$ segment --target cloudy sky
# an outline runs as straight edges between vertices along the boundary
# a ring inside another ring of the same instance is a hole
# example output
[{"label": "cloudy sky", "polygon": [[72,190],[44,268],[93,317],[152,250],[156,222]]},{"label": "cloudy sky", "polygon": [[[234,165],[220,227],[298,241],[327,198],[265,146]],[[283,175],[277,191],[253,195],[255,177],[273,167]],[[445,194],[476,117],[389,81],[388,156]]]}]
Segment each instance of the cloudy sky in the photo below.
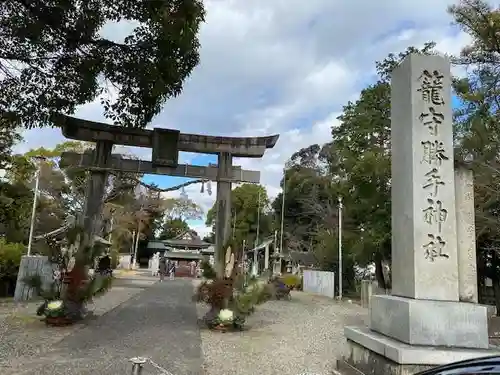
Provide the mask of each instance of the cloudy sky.
[{"label": "cloudy sky", "polygon": [[[389,0],[379,1],[357,0],[343,1],[331,0],[205,0],[207,14],[206,21],[201,30],[201,62],[186,83],[182,95],[168,103],[161,114],[154,119],[152,126],[179,129],[183,132],[213,135],[252,136],[280,134],[278,145],[260,160],[236,160],[235,164],[261,171],[261,182],[267,187],[270,197],[278,193],[284,163],[294,151],[314,143],[324,143],[329,140],[331,127],[335,125],[337,116],[343,105],[357,97],[361,89],[374,80],[374,62],[384,58],[388,53],[401,51],[410,45],[420,46],[427,41],[434,40],[441,52],[456,53],[468,42],[468,37],[452,25],[445,8],[453,1],[439,0]],[[18,146],[17,152],[40,146],[50,147],[64,140],[59,131],[50,129],[28,131],[24,135],[25,142]],[[199,185],[187,189],[187,194],[207,211],[212,205],[216,195],[201,194]],[[82,107],[75,116],[92,120],[102,120],[102,110],[96,101]],[[106,25],[102,33],[116,40],[123,39],[130,30],[126,24]],[[215,158],[201,155],[181,154],[181,161],[199,165],[215,162]],[[146,176],[147,181],[154,181],[162,187],[177,185],[182,179],[163,176]],[[202,221],[192,222],[193,228],[204,234],[208,231]],[[141,150],[144,159],[151,157]]]}]

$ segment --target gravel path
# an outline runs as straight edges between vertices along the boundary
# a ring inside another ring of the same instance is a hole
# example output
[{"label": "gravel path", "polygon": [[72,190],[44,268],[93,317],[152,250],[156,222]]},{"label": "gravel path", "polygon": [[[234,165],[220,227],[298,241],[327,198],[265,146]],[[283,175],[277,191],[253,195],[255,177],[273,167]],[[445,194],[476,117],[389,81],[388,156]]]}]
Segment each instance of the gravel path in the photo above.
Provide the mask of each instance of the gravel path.
[{"label": "gravel path", "polygon": [[[248,331],[233,333],[222,333],[205,330],[201,332],[205,374],[210,375],[244,375],[248,374],[275,375],[294,375],[302,373],[329,374],[335,367],[336,360],[343,354],[345,341],[342,328],[346,325],[366,324],[367,310],[358,305],[346,302],[337,302],[327,298],[314,296],[299,292],[292,292],[292,301],[271,301],[257,307],[256,311],[248,320]],[[206,312],[206,307],[199,303],[198,308],[199,318]]]},{"label": "gravel path", "polygon": [[134,279],[126,277],[118,277],[109,293],[98,299],[88,308],[95,314],[90,320],[84,323],[66,327],[53,327],[47,328],[35,312],[41,302],[32,302],[20,304],[8,303],[0,303],[0,371],[1,375],[15,374],[26,363],[33,363],[33,359],[46,355],[62,340],[84,328],[89,324],[95,323],[96,319],[120,305],[153,284],[157,280],[144,278]]},{"label": "gravel path", "polygon": [[[18,330],[13,331],[12,318],[2,318],[9,328],[0,330],[0,375],[92,375],[96,374],[115,375],[129,374],[130,369],[129,358],[135,356],[146,356],[175,375],[200,374],[206,375],[287,374],[294,375],[302,373],[330,374],[344,349],[343,325],[363,324],[367,316],[367,310],[357,305],[314,296],[299,292],[293,292],[292,301],[271,301],[259,307],[248,321],[249,331],[224,334],[203,329],[199,330],[196,319],[204,314],[206,307],[192,302],[193,285],[190,280],[178,279],[150,286],[152,282],[151,278],[134,275],[120,281],[121,285],[114,287],[110,293],[96,303],[95,313],[102,316],[80,327],[39,329],[35,338],[29,334],[29,323],[19,324]],[[112,292],[116,301],[121,300],[126,302],[104,315]],[[160,373],[148,365],[144,370],[143,375],[152,375]],[[2,361],[2,356],[9,357],[9,361]],[[13,339],[17,344],[10,344]]]},{"label": "gravel path", "polygon": [[[167,369],[176,375],[201,374],[202,368],[201,345],[195,305],[192,301],[192,283],[186,280],[176,280],[163,283],[158,283],[140,293],[110,312],[70,335],[53,347],[45,356],[4,371],[0,370],[1,375],[93,375],[97,374],[110,375],[124,375],[130,373],[129,357],[142,356],[151,358],[154,362]],[[158,374],[157,370],[148,365],[143,372],[144,375]]]}]

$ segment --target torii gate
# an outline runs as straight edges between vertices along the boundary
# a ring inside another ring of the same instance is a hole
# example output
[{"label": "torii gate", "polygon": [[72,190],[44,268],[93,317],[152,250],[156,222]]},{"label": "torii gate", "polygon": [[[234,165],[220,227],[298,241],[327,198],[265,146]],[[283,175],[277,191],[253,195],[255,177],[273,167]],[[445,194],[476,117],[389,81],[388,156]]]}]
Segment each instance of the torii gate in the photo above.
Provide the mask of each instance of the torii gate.
[{"label": "torii gate", "polygon": [[[215,256],[218,275],[222,271],[224,255],[223,246],[229,241],[231,209],[231,184],[235,182],[260,183],[260,171],[242,170],[240,166],[233,166],[233,157],[261,158],[266,150],[274,147],[280,135],[260,137],[223,137],[180,133],[179,130],[156,128],[152,130],[128,128],[85,120],[63,115],[58,115],[53,118],[55,124],[61,127],[63,135],[67,138],[82,141],[94,142],[96,145],[93,154],[63,153],[60,162],[61,167],[80,166],[90,169],[91,177],[87,190],[83,221],[84,238],[80,246],[89,246],[99,226],[99,219],[102,208],[102,200],[109,170],[151,174],[157,174],[205,179],[217,182],[217,193],[216,200],[217,214],[215,240],[216,249]],[[124,159],[119,155],[112,155],[112,145],[119,145],[152,148],[152,162]],[[178,151],[206,154],[218,154],[218,166],[197,166],[178,163]]]}]

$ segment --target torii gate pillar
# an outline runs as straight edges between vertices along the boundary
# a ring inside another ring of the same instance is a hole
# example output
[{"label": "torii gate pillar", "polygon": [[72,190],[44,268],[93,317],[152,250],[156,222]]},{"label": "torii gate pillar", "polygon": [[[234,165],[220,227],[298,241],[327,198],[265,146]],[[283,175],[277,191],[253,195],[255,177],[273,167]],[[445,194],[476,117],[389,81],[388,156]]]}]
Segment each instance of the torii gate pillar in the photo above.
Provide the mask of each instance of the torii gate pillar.
[{"label": "torii gate pillar", "polygon": [[222,153],[218,154],[218,172],[217,181],[216,210],[217,214],[216,218],[215,235],[215,263],[217,275],[222,275],[224,271],[225,253],[225,247],[230,238],[231,224],[231,191],[232,163],[232,155],[226,151]]}]

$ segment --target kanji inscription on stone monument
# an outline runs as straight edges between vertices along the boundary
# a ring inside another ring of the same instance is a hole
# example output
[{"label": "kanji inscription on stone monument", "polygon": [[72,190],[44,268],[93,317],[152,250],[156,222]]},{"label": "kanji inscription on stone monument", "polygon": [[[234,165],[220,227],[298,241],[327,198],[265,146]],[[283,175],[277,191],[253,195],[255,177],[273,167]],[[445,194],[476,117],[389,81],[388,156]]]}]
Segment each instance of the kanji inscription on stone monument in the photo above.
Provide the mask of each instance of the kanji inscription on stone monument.
[{"label": "kanji inscription on stone monument", "polygon": [[[444,57],[412,55],[395,70],[392,80],[391,107],[392,128],[392,200],[393,218],[392,225],[393,245],[393,294],[413,298],[456,300],[458,296],[457,248],[453,148],[451,101],[451,83],[449,62]],[[415,275],[412,280],[407,279],[409,272]],[[439,278],[439,283],[433,282],[433,278]]]},{"label": "kanji inscription on stone monument", "polygon": [[446,247],[446,242],[439,236],[435,236],[432,234],[428,234],[428,242],[424,245],[425,253],[425,258],[433,262],[436,258],[440,257],[449,258],[449,256],[443,252],[445,245]]},{"label": "kanji inscription on stone monument", "polygon": [[447,214],[448,214],[447,210],[443,208],[443,203],[439,200],[434,200],[430,198],[426,201],[428,201],[428,207],[423,210],[424,220],[427,224],[432,225],[438,225],[438,231],[441,232],[442,223],[446,222]]},{"label": "kanji inscription on stone monument", "polygon": [[422,160],[433,167],[424,175],[424,183],[423,188],[428,194],[427,202],[429,206],[423,209],[424,221],[428,226],[428,242],[424,242],[423,247],[425,259],[433,262],[438,258],[444,258],[448,260],[449,256],[446,252],[446,241],[443,237],[442,230],[443,224],[446,220],[448,211],[444,208],[445,204],[439,199],[440,193],[440,187],[444,187],[445,183],[441,177],[440,169],[444,160],[449,160],[444,142],[438,139],[440,128],[445,120],[445,115],[441,112],[445,102],[443,95],[443,81],[444,75],[437,70],[431,72],[424,69],[420,77],[420,86],[417,90],[421,95],[421,100],[425,106],[428,106],[428,112],[421,114],[419,118],[423,125],[429,129],[430,136],[421,142],[423,156]]},{"label": "kanji inscription on stone monument", "polygon": [[445,183],[442,179],[437,168],[433,168],[430,170],[424,176],[424,180],[423,189],[429,191],[430,196],[434,197],[438,196],[440,187],[441,186],[445,185]]},{"label": "kanji inscription on stone monument", "polygon": [[444,87],[443,84],[443,74],[436,70],[431,73],[430,71],[424,70],[420,78],[421,84],[420,88],[416,90],[421,93],[421,99],[426,103],[438,106],[445,104],[442,91]]},{"label": "kanji inscription on stone monument", "polygon": [[428,128],[430,135],[437,136],[439,131],[439,128],[442,124],[444,120],[444,115],[436,110],[434,107],[428,107],[428,109],[420,114],[419,118],[423,125]]},{"label": "kanji inscription on stone monument", "polygon": [[440,166],[443,160],[449,160],[448,156],[446,155],[446,151],[443,142],[436,140],[433,141],[427,140],[421,142],[423,149],[423,156],[422,161],[430,165],[435,165]]}]

